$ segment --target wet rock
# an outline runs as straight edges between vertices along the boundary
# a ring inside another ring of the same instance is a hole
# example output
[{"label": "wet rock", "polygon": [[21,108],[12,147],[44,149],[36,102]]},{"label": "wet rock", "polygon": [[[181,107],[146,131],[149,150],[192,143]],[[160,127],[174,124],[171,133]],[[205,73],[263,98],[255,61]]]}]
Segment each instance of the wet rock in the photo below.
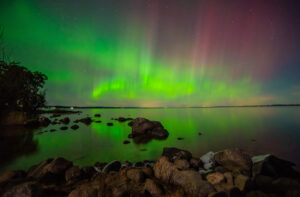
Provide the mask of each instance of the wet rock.
[{"label": "wet rock", "polygon": [[189,168],[190,166],[189,162],[187,160],[181,159],[176,159],[174,162],[175,166],[180,170],[185,170]]},{"label": "wet rock", "polygon": [[70,120],[68,117],[66,117],[60,120],[60,122],[64,124],[69,124]]},{"label": "wet rock", "polygon": [[143,167],[145,168],[141,168],[142,172],[148,177],[153,177],[153,171],[151,167]]},{"label": "wet rock", "polygon": [[109,163],[103,168],[103,172],[107,173],[113,171],[119,171],[121,167],[121,163],[118,161],[113,161]]},{"label": "wet rock", "polygon": [[188,161],[192,158],[192,154],[188,151],[179,149],[178,148],[170,147],[165,147],[163,150],[162,156],[166,156],[167,157],[172,161],[176,159],[184,159]]},{"label": "wet rock", "polygon": [[258,175],[263,175],[275,178],[281,177],[300,178],[300,173],[293,169],[294,164],[288,161],[281,159],[278,158],[272,155],[260,155],[258,156],[252,157],[253,164],[252,171],[252,176],[254,177]]},{"label": "wet rock", "polygon": [[181,186],[188,195],[198,197],[205,197],[210,193],[215,191],[212,185],[206,181],[202,180],[202,178],[201,174],[195,171],[187,170],[183,171],[175,171],[172,178],[171,182],[176,185],[179,186]]},{"label": "wet rock", "polygon": [[150,193],[152,196],[157,197],[163,195],[165,193],[163,187],[157,183],[153,180],[148,178],[149,179],[146,179],[144,187],[144,190]]},{"label": "wet rock", "polygon": [[127,177],[131,180],[137,183],[141,183],[144,182],[145,178],[144,174],[141,169],[136,169],[135,168],[127,170]]},{"label": "wet rock", "polygon": [[122,142],[124,143],[122,144],[129,144],[131,142],[127,140],[126,140]]},{"label": "wet rock", "polygon": [[69,128],[66,126],[64,126],[59,128],[62,130],[67,130]]},{"label": "wet rock", "polygon": [[93,116],[97,117],[101,117],[101,114],[96,114]]},{"label": "wet rock", "polygon": [[71,129],[76,130],[80,127],[79,126],[75,124],[76,125],[72,125],[71,128]]},{"label": "wet rock", "polygon": [[225,178],[223,174],[218,172],[213,172],[215,173],[211,173],[207,175],[206,174],[206,178],[209,183],[214,184],[212,185],[218,184],[225,180]]},{"label": "wet rock", "polygon": [[178,171],[178,170],[174,164],[170,162],[168,158],[165,156],[161,156],[154,165],[153,169],[155,177],[167,183],[169,183],[174,173],[174,172]]},{"label": "wet rock", "polygon": [[227,169],[235,171],[244,171],[242,170],[248,171],[250,170],[252,166],[252,162],[251,158],[248,154],[244,152],[239,149],[225,149],[224,151],[218,152],[214,155],[214,159],[217,163],[221,165]]},{"label": "wet rock", "polygon": [[86,117],[86,118],[79,119],[74,121],[75,123],[79,123],[80,122],[86,125],[90,125],[92,123],[92,119],[90,117]]},{"label": "wet rock", "polygon": [[73,166],[71,167],[67,170],[66,170],[65,174],[65,178],[66,182],[72,183],[73,182],[80,179],[81,177],[81,171],[79,167],[77,166]]},{"label": "wet rock", "polygon": [[223,173],[228,172],[228,170],[222,166],[217,166],[216,168],[215,166],[215,171],[218,172]]},{"label": "wet rock", "polygon": [[113,123],[109,122],[108,121],[107,126],[113,126]]},{"label": "wet rock", "polygon": [[156,121],[151,121],[147,119],[143,118],[137,118],[133,120],[127,124],[132,127],[132,134],[135,136],[139,135],[142,136],[146,136],[158,139],[163,139],[167,138],[169,134],[164,128],[160,122]]},{"label": "wet rock", "polygon": [[19,184],[11,188],[5,192],[2,196],[3,197],[35,197],[42,196],[43,192],[43,190],[40,184],[36,182],[30,181],[32,182],[27,182]]},{"label": "wet rock", "polygon": [[132,118],[128,118],[120,117],[116,119],[117,121],[121,122],[125,122],[129,120],[134,120]]},{"label": "wet rock", "polygon": [[94,121],[97,123],[101,123],[103,121],[97,120],[99,121]]},{"label": "wet rock", "polygon": [[207,153],[201,157],[200,158],[200,159],[202,162],[205,170],[208,170],[215,166],[214,154],[215,153],[211,151]]},{"label": "wet rock", "polygon": [[185,138],[179,137],[178,136],[177,140],[183,140]]}]

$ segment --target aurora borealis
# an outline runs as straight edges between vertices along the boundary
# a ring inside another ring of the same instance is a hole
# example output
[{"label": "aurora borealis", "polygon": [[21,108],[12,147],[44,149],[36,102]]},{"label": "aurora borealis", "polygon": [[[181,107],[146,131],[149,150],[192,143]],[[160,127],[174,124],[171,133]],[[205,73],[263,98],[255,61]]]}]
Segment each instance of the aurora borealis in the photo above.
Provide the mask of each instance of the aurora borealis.
[{"label": "aurora borealis", "polygon": [[299,103],[300,99],[300,37],[300,16],[299,12],[300,4],[295,1],[271,1],[253,0],[237,1],[208,0],[204,1],[162,0],[101,0],[95,1],[47,0],[41,1],[19,0],[1,1],[0,14],[0,24],[4,30],[4,44],[12,59],[33,70],[38,70],[49,76],[46,84],[48,105],[100,106],[179,106],[241,105],[286,103]]}]

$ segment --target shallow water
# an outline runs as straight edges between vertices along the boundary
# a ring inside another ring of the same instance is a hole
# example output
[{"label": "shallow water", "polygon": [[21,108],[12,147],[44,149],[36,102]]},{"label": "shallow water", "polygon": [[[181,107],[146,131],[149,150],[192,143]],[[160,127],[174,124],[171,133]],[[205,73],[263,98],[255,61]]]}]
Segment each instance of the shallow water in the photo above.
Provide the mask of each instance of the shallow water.
[{"label": "shallow water", "polygon": [[[12,169],[27,169],[34,164],[51,157],[61,156],[73,161],[78,166],[92,165],[98,161],[105,162],[114,160],[131,161],[155,160],[162,152],[163,147],[169,147],[173,146],[191,151],[194,156],[200,156],[209,151],[216,151],[228,148],[238,147],[255,154],[271,153],[296,163],[298,170],[300,165],[300,107],[248,107],[236,108],[197,108],[133,109],[83,109],[81,114],[63,115],[59,119],[68,116],[72,121],[87,116],[93,116],[97,113],[101,114],[100,118],[93,117],[94,120],[101,120],[102,124],[93,122],[89,127],[79,122],[80,128],[76,131],[69,129],[65,131],[58,130],[63,125],[52,125],[46,128],[41,128],[33,130],[25,130],[21,128],[11,128],[0,132],[0,171]],[[120,117],[142,117],[160,121],[170,134],[166,140],[153,140],[145,144],[136,144],[129,138],[130,144],[123,144],[131,130],[126,121],[122,123],[110,119]],[[54,132],[45,132],[39,135],[39,131],[48,131],[54,127],[58,131]],[[106,122],[113,122],[115,126],[107,127]],[[183,140],[176,139],[183,136]],[[198,135],[199,131],[203,135]],[[74,124],[70,123],[69,127]]]}]

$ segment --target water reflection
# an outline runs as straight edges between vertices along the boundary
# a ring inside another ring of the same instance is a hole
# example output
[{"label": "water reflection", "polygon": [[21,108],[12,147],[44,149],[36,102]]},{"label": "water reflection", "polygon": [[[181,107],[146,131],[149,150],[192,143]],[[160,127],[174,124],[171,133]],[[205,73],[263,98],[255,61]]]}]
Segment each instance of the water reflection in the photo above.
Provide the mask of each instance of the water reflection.
[{"label": "water reflection", "polygon": [[1,128],[0,137],[0,169],[12,163],[18,158],[22,156],[29,156],[34,153],[38,150],[38,140],[34,140],[33,135],[34,137],[34,133],[32,129],[30,129],[22,127],[4,127],[6,128]]}]

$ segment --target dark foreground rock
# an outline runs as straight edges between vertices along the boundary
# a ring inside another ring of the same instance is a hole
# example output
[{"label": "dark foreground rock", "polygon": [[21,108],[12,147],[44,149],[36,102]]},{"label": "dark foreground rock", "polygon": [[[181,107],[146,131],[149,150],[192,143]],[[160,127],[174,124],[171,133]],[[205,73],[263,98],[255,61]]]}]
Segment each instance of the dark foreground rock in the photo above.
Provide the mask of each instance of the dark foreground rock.
[{"label": "dark foreground rock", "polygon": [[[0,175],[0,196],[11,197],[23,196],[26,197],[43,196],[48,197],[52,196],[79,197],[121,197],[125,196],[140,197],[157,197],[161,196],[166,197],[236,197],[298,197],[300,193],[300,177],[298,172],[292,168],[292,163],[278,158],[272,155],[266,155],[256,156],[251,158],[246,152],[238,149],[228,149],[216,153],[210,152],[201,158],[193,157],[189,151],[172,147],[164,148],[161,158],[160,156],[156,162],[146,160],[142,162],[136,162],[135,166],[128,162],[122,163],[118,161],[114,161],[107,164],[98,162],[93,166],[88,166],[81,168],[74,166],[72,162],[60,157],[52,159],[48,159],[30,168],[27,172],[21,171],[7,171]],[[203,169],[208,157],[210,160],[215,158],[214,165],[210,165],[209,169]]]},{"label": "dark foreground rock", "polygon": [[157,121],[151,121],[147,119],[143,118],[137,118],[128,123],[129,126],[132,127],[132,133],[130,134],[130,138],[134,138],[134,142],[137,143],[145,143],[151,140],[152,139],[165,139],[167,138],[169,134],[167,130],[165,130],[161,123]]}]

